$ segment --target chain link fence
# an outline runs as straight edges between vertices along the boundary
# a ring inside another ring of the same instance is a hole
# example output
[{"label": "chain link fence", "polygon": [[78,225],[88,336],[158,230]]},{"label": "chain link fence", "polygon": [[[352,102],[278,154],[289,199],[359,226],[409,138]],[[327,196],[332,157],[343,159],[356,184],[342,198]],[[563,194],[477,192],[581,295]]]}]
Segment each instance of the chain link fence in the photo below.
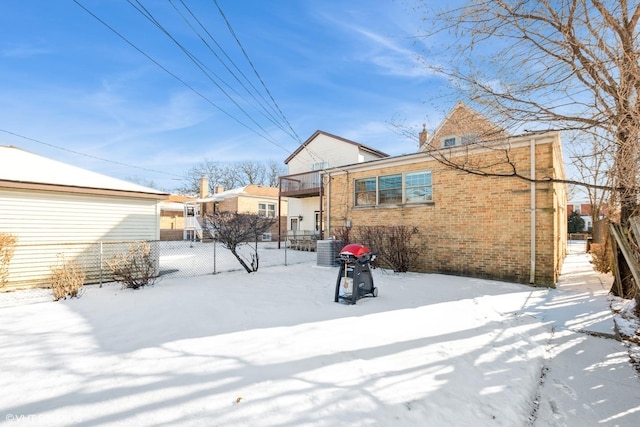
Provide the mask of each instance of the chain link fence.
[{"label": "chain link fence", "polygon": [[[81,268],[86,275],[85,284],[100,284],[114,281],[113,274],[107,262],[117,255],[130,252],[131,248],[142,243],[148,244],[152,258],[156,264],[159,277],[166,278],[182,278],[233,271],[243,270],[242,266],[233,254],[215,239],[200,241],[119,241],[31,244],[16,245],[14,255],[9,265],[8,283],[5,290],[40,287],[49,287],[51,269],[68,262],[73,262]],[[273,241],[242,244],[238,248],[238,252],[249,266],[257,250],[259,268],[316,261],[315,247],[309,247],[304,250],[291,248],[284,240],[279,244],[275,235]]]}]

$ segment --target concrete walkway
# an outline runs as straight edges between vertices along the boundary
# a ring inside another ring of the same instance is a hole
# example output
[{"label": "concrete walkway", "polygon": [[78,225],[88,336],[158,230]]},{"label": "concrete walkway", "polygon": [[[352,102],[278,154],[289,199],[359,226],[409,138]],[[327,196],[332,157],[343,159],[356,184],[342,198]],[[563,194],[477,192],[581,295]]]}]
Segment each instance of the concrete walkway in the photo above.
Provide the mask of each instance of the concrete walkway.
[{"label": "concrete walkway", "polygon": [[551,291],[545,308],[548,312],[543,317],[551,323],[552,333],[546,349],[546,363],[541,373],[541,385],[537,412],[533,425],[537,427],[558,426],[640,426],[640,378],[630,362],[629,355],[630,348],[628,344],[617,340],[609,293],[613,279],[611,275],[603,275],[594,271],[590,261],[591,256],[584,252],[584,246],[571,246],[556,289]]}]

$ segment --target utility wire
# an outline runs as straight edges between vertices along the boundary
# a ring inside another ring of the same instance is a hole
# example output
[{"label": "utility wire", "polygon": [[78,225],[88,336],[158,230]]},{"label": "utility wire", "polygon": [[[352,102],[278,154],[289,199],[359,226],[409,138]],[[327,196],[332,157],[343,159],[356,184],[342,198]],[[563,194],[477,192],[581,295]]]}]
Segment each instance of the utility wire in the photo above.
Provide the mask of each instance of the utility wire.
[{"label": "utility wire", "polygon": [[301,140],[292,127],[277,103],[253,64],[244,48],[240,42],[226,16],[219,5],[217,0],[213,0],[213,1],[224,20],[230,32],[236,41],[255,74],[272,101],[291,130],[296,136],[297,142],[301,143]]},{"label": "utility wire", "polygon": [[67,152],[93,159],[131,168],[152,172],[169,176],[178,177],[184,180],[184,176],[179,175],[157,170],[145,168],[133,165],[115,161],[90,155],[76,151],[68,149],[52,144],[48,143],[32,138],[9,131],[4,129],[0,129],[0,131],[10,135],[34,142],[43,145]]},{"label": "utility wire", "polygon": [[[291,154],[291,151],[279,144],[267,135],[264,135],[249,126],[216,104],[188,83],[165,67],[111,26],[87,8],[78,0],[73,0],[78,6],[95,19],[144,56],[154,64],[207,102],[215,108],[248,130],[287,152]],[[229,22],[216,0],[213,0],[219,12],[227,24],[227,27],[233,36],[260,82],[271,99],[280,115],[291,131],[297,143],[301,143],[301,140],[291,125],[282,112],[279,106],[266,86],[239,40]],[[187,50],[165,29],[155,19],[151,14],[146,14],[141,10],[146,10],[138,0],[136,0],[142,9],[139,9],[131,3],[131,0],[127,0],[135,9],[153,23],[179,46],[183,51],[196,65],[201,64],[199,60]],[[303,149],[316,161],[322,161],[319,156],[307,147]],[[211,77],[204,71],[203,67],[198,66],[205,74],[211,81]],[[247,115],[246,111],[240,109]],[[265,132],[267,131],[258,125]]]},{"label": "utility wire", "polygon": [[159,63],[148,54],[138,47],[119,32],[80,3],[79,0],[71,0],[75,3],[91,16],[144,56],[161,69],[195,93],[215,108],[245,128],[275,145],[283,148],[276,142],[266,136],[261,134],[238,119],[223,109],[178,76]]},{"label": "utility wire", "polygon": [[[221,81],[224,82],[221,78],[208,68],[188,49],[173,36],[153,15],[139,0],[135,0],[138,6],[134,5],[132,0],[127,0],[130,5],[151,22],[182,50],[182,51],[225,96],[258,128],[265,134],[259,134],[273,144],[286,151],[287,150],[275,141],[268,137],[268,131],[245,110],[225,89],[220,86],[217,81],[210,76],[207,71],[211,72],[216,77]],[[235,90],[225,83],[227,87],[228,87],[236,93]]]},{"label": "utility wire", "polygon": [[[189,21],[178,9],[174,4],[172,0],[168,1],[185,22],[200,39],[208,49],[251,97],[260,105],[265,112],[264,114],[272,120],[279,128],[288,133],[278,122],[278,120],[272,113],[278,114],[276,108],[269,104],[267,100],[263,95],[248,78],[212,35],[184,1],[180,0],[180,2],[192,18],[204,32],[208,37],[217,47],[224,56],[246,83],[250,86],[252,90],[249,89],[237,75],[217,53],[198,31],[193,26]],[[290,134],[294,139],[296,138]],[[259,100],[256,95],[260,98]]]}]

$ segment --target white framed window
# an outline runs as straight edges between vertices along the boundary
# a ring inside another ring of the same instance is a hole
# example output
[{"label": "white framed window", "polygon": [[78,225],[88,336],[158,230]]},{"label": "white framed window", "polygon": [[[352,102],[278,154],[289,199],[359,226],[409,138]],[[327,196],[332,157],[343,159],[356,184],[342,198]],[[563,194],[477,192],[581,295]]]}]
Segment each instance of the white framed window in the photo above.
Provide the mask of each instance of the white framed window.
[{"label": "white framed window", "polygon": [[471,134],[466,134],[461,137],[461,145],[463,145],[474,144],[480,142],[480,137],[478,134],[470,133]]},{"label": "white framed window", "polygon": [[362,179],[355,180],[355,206],[371,206],[377,204],[377,178],[366,178]]},{"label": "white framed window", "polygon": [[442,146],[445,147],[452,147],[457,145],[457,138],[454,136],[449,136],[442,138]]},{"label": "white framed window", "polygon": [[328,162],[326,161],[321,161],[323,162],[318,162],[313,164],[312,167],[312,171],[328,169]]},{"label": "white framed window", "polygon": [[276,207],[275,203],[259,202],[258,205],[258,215],[261,216],[265,217],[274,218],[276,217]]},{"label": "white framed window", "polygon": [[432,200],[432,188],[431,171],[425,171],[423,172],[414,172],[405,174],[404,178],[404,199],[406,203],[417,202],[424,202]]},{"label": "white framed window", "polygon": [[433,200],[431,171],[420,171],[408,173],[389,175],[360,179],[356,179],[354,183],[355,192],[354,196],[355,206],[368,206],[428,202]]},{"label": "white framed window", "polygon": [[480,141],[480,135],[473,133],[468,133],[470,134],[465,134],[461,136],[452,135],[446,136],[440,139],[441,141],[441,146],[447,148],[458,146],[467,145],[477,143]]},{"label": "white framed window", "polygon": [[402,174],[396,174],[392,175],[378,177],[378,204],[395,204],[402,203]]}]

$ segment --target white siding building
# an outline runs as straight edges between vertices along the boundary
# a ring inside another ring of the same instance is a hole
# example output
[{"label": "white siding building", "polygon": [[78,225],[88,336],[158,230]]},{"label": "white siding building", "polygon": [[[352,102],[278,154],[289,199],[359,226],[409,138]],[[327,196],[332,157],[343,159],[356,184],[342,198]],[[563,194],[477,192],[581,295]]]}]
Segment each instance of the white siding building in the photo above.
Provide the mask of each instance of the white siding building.
[{"label": "white siding building", "polygon": [[9,284],[1,291],[28,287],[47,286],[51,268],[63,261],[76,261],[87,272],[87,284],[101,279],[103,258],[109,255],[102,244],[112,242],[159,241],[160,225],[160,201],[168,198],[168,194],[160,191],[113,178],[33,154],[15,147],[0,146],[0,233],[8,233],[17,237],[17,248],[9,266]]},{"label": "white siding building", "polygon": [[288,169],[288,175],[280,177],[280,197],[287,197],[289,201],[288,209],[287,234],[292,235],[302,234],[321,238],[323,233],[322,226],[322,217],[326,207],[321,206],[321,197],[323,189],[322,176],[322,171],[344,165],[361,163],[388,157],[388,154],[359,143],[325,132],[318,130],[284,161]]}]

